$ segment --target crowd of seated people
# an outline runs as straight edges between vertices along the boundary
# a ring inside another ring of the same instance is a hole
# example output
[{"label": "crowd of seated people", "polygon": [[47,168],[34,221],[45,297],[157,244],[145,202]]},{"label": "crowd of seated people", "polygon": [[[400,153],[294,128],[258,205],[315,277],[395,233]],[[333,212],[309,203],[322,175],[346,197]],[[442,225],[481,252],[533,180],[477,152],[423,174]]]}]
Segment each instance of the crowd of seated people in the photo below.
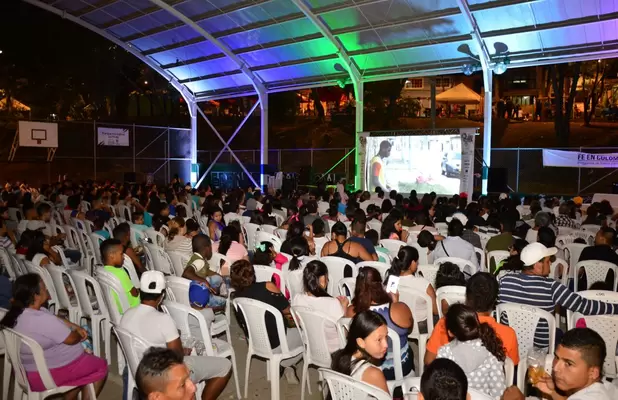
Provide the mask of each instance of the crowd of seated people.
[{"label": "crowd of seated people", "polygon": [[[174,319],[161,307],[168,289],[166,274],[187,280],[186,304],[202,315],[209,326],[229,320],[239,325],[245,339],[249,338],[248,319],[226,303],[246,297],[275,307],[285,324],[285,337],[279,337],[273,315],[265,320],[269,344],[275,353],[284,340],[290,349],[304,345],[294,312],[295,306],[313,309],[333,320],[349,319],[345,343],[335,325],[326,327],[323,335],[332,358],[332,369],[379,388],[390,395],[403,396],[392,388],[398,366],[407,380],[425,364],[417,397],[425,399],[463,399],[473,390],[497,399],[520,400],[523,393],[506,380],[505,361],[521,364],[518,337],[505,315],[493,317],[497,304],[512,303],[564,315],[567,310],[584,315],[618,315],[618,305],[575,292],[593,287],[616,292],[615,276],[612,270],[602,281],[592,282],[583,269],[571,270],[578,261],[604,261],[618,266],[613,209],[605,202],[583,207],[581,197],[570,200],[534,198],[523,201],[506,195],[469,198],[464,194],[446,198],[435,194],[346,192],[340,184],[335,191],[283,193],[279,191],[194,189],[176,179],[167,186],[67,181],[34,189],[25,184],[7,185],[1,193],[0,248],[27,265],[83,270],[95,276],[98,267],[112,275],[124,293],[113,293],[112,304],[122,316],[119,326],[154,347],[145,353],[137,371],[132,371],[139,390],[148,398],[164,398],[169,382],[177,382],[188,397],[194,396],[198,382],[206,382],[201,399],[216,399],[226,387],[233,370],[227,358],[198,354],[181,341],[181,335],[201,336],[198,320],[189,322],[189,331],[180,333]],[[91,339],[80,323],[45,310],[49,296],[42,277],[29,272],[16,278],[11,293],[0,293],[0,298],[14,298],[0,325],[33,338],[41,345],[56,384],[78,387],[66,396],[73,399],[91,383],[99,393],[107,374],[107,362],[86,352],[80,343]],[[542,320],[535,328],[534,345],[554,356],[553,372],[535,383],[536,390],[554,399],[615,399],[615,388],[604,381],[602,367],[606,354],[602,335],[588,328],[570,329],[558,322],[555,349],[549,349],[549,325]],[[333,256],[347,265],[341,275],[354,283],[351,291],[341,292],[339,282],[329,282],[329,261]],[[20,351],[33,392],[44,389],[30,353]],[[564,244],[583,241],[586,246],[576,260],[550,267],[557,257],[565,257]],[[465,304],[438,302],[440,292],[455,286],[465,287]],[[298,383],[297,368],[303,354],[281,361],[281,371],[290,383]],[[386,290],[390,279],[396,277],[399,289],[426,296],[428,303],[405,303],[397,290]],[[148,247],[179,257],[181,268],[162,269]],[[428,338],[424,355],[416,354],[408,339],[415,327]],[[249,225],[275,233],[279,240],[256,241],[247,235]],[[82,230],[96,239],[91,248],[69,236]],[[279,271],[269,280],[259,279],[258,266]],[[395,359],[389,330],[399,338],[399,359]],[[508,252],[508,257],[494,263],[486,255],[491,252]],[[48,335],[35,328],[40,320],[51,327]],[[93,248],[102,265],[89,265]],[[575,365],[588,379],[573,379]],[[11,267],[1,258],[5,276]],[[222,320],[219,316],[226,311],[235,314]],[[127,299],[128,309],[122,305],[119,296]],[[8,285],[0,284],[0,291],[9,292]],[[67,292],[74,292],[66,280]]]}]

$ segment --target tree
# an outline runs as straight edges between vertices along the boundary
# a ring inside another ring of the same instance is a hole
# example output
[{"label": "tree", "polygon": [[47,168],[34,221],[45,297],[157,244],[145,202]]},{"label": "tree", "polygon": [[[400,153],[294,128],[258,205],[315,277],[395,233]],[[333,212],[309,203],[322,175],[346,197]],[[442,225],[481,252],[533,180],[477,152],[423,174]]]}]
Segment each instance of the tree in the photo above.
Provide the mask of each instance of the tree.
[{"label": "tree", "polygon": [[[555,112],[554,127],[557,139],[560,145],[567,145],[570,134],[570,123],[574,100],[581,69],[581,63],[575,63],[573,64],[563,64],[551,65],[549,73],[551,78],[552,86],[555,98]],[[565,102],[565,90],[569,91],[566,103]]]},{"label": "tree", "polygon": [[595,113],[596,108],[599,103],[604,92],[605,79],[614,64],[614,60],[601,60],[597,61],[586,62],[582,63],[582,76],[584,100],[584,126],[590,126],[591,120]]}]

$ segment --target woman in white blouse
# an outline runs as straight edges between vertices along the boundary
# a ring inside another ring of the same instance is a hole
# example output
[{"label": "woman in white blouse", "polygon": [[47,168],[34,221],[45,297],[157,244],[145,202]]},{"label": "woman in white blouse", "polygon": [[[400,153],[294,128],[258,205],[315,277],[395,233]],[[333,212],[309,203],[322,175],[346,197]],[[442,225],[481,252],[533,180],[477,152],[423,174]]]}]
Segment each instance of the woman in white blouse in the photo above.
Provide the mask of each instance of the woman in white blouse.
[{"label": "woman in white blouse", "polygon": [[432,299],[432,310],[428,316],[428,311],[424,302],[417,302],[414,308],[415,312],[414,318],[419,322],[419,329],[426,332],[427,318],[433,315],[438,315],[438,311],[436,303],[436,296],[434,288],[428,280],[421,276],[415,276],[418,266],[419,254],[416,248],[409,246],[402,246],[399,251],[396,258],[392,261],[391,268],[387,271],[384,282],[386,284],[391,274],[400,278],[399,283],[399,287],[407,287],[426,294]]},{"label": "woman in white blouse", "polygon": [[[292,299],[292,306],[308,307],[325,314],[335,320],[342,318],[349,303],[347,298],[342,296],[334,298],[329,295],[326,290],[328,283],[328,271],[326,266],[322,261],[315,260],[308,263],[303,270],[303,277],[304,293],[298,294]],[[327,326],[324,333],[326,337],[329,350],[332,353],[340,348],[339,337],[335,327]]]}]

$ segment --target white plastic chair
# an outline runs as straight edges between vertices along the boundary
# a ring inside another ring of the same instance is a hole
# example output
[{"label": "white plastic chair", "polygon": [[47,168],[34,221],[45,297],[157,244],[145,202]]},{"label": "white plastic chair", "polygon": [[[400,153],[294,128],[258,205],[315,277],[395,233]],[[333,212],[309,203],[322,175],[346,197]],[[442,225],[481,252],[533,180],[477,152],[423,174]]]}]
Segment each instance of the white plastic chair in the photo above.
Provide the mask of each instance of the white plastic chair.
[{"label": "white plastic chair", "polygon": [[493,262],[493,267],[495,268],[503,261],[510,257],[510,253],[509,251],[499,250],[495,250],[487,253],[487,263],[488,271],[492,264],[492,260]]},{"label": "white plastic chair", "polygon": [[[232,302],[236,310],[242,312],[248,332],[248,339],[249,347],[247,353],[244,388],[245,388],[244,398],[248,397],[248,383],[250,371],[251,360],[254,355],[268,360],[268,374],[271,384],[271,400],[279,400],[280,396],[279,377],[279,368],[282,360],[296,357],[303,354],[304,350],[304,346],[300,346],[292,349],[288,348],[284,326],[283,317],[280,311],[269,305],[256,300],[245,298],[237,298]],[[266,313],[273,315],[276,321],[277,333],[280,340],[280,346],[276,353],[271,347],[268,332],[266,327],[265,318]]]},{"label": "white plastic chair", "polygon": [[83,252],[83,247],[79,233],[75,227],[67,224],[67,225],[62,226],[66,233],[66,239],[68,243],[70,248]]},{"label": "white plastic chair", "polygon": [[129,256],[125,254],[123,254],[123,263],[122,267],[127,273],[132,282],[134,287],[139,288],[140,286],[140,280],[135,268],[133,262]]},{"label": "white plastic chair", "polygon": [[434,288],[435,288],[435,280],[439,267],[431,264],[429,265],[418,265],[416,275],[419,275],[423,277],[429,281]]},{"label": "white plastic chair", "polygon": [[[276,232],[277,228],[277,227],[272,225],[264,224],[262,225],[260,225],[260,230],[276,236],[275,230]],[[279,239],[278,235],[277,238]],[[260,242],[258,241],[257,241],[258,243]]]},{"label": "white plastic chair", "polygon": [[570,324],[573,328],[579,319],[584,319],[587,328],[589,328],[597,332],[603,339],[605,341],[607,353],[603,367],[603,373],[605,377],[614,378],[618,377],[618,357],[615,356],[618,340],[618,315],[604,315],[588,316],[578,313],[574,313]]},{"label": "white plastic chair", "polygon": [[284,294],[285,290],[285,279],[284,272],[275,268],[269,266],[259,265],[253,265],[255,273],[256,282],[271,282],[273,276],[277,275],[279,278],[279,288]]},{"label": "white plastic chair", "polygon": [[329,281],[327,291],[331,296],[336,296],[336,286],[340,280],[344,278],[345,270],[346,266],[350,266],[352,274],[351,278],[355,278],[358,274],[358,268],[350,261],[343,258],[332,256],[327,256],[320,259],[327,267],[329,275]]},{"label": "white plastic chair", "polygon": [[[171,276],[166,276],[166,291],[170,300],[190,307],[189,296],[190,280],[181,277]],[[215,314],[215,318],[210,329],[212,335],[217,336],[225,333],[228,344],[231,343],[231,334],[229,325],[230,321],[230,314],[228,311],[228,306],[226,302],[226,315],[219,314]]]},{"label": "white plastic chair", "polygon": [[[569,274],[570,273],[569,264],[567,261],[561,258],[557,258],[550,264],[550,273],[549,277],[559,282],[560,282],[566,286],[568,284]],[[561,274],[559,267],[561,264],[563,268]]]},{"label": "white plastic chair", "polygon": [[161,233],[151,228],[148,228],[150,229],[146,229],[143,233],[152,241],[152,243],[162,248],[164,247],[165,241],[165,236]]},{"label": "white plastic chair", "polygon": [[85,232],[88,234],[93,233],[88,231],[90,226],[86,224],[85,221],[74,217],[70,219],[72,224],[77,230]]},{"label": "white plastic chair", "polygon": [[93,248],[94,248],[94,253],[95,259],[97,264],[103,264],[102,253],[101,255],[100,248],[100,244],[107,239],[104,237],[96,233],[91,233],[89,236],[91,240]]},{"label": "white plastic chair", "polygon": [[404,242],[399,240],[391,239],[383,239],[379,241],[380,245],[388,250],[392,257],[396,257],[401,247],[408,245]]},{"label": "white plastic chair", "polygon": [[113,328],[119,342],[119,346],[127,362],[129,370],[128,379],[128,384],[126,388],[126,396],[129,400],[133,398],[133,393],[136,388],[135,379],[135,375],[138,365],[147,349],[153,346],[143,339],[124,329],[120,328],[118,324],[114,324]]},{"label": "white plastic chair", "polygon": [[525,305],[509,303],[497,304],[496,310],[497,314],[497,319],[499,322],[504,312],[508,319],[508,325],[515,330],[517,338],[520,361],[518,365],[517,385],[525,395],[525,377],[527,370],[527,354],[530,348],[534,346],[535,331],[540,320],[544,319],[547,323],[549,327],[549,352],[551,353],[555,346],[555,338],[556,328],[554,316],[550,313],[538,308]]},{"label": "white plastic chair", "polygon": [[242,222],[242,218],[241,215],[234,213],[228,213],[224,215],[224,221],[227,227],[227,224],[228,226],[230,222],[237,220]]},{"label": "white plastic chair", "polygon": [[403,375],[401,352],[401,340],[398,334],[392,329],[388,327],[388,337],[392,345],[392,350],[394,365],[394,373],[395,379],[387,381],[387,386],[391,394],[393,394],[396,387],[401,387],[403,392],[404,393],[408,392],[408,385],[406,381],[408,377],[411,377],[415,375],[414,369],[406,376]]},{"label": "white plastic chair", "polygon": [[256,224],[250,223],[245,223],[242,227],[245,233],[245,237],[248,249],[254,249],[256,246],[256,237],[257,233],[260,229],[260,226]]},{"label": "white plastic chair", "polygon": [[436,291],[436,300],[439,316],[441,318],[444,316],[442,310],[442,301],[444,301],[450,306],[457,303],[465,303],[465,298],[466,288],[463,286],[443,286]]},{"label": "white plastic chair", "polygon": [[279,228],[275,230],[275,235],[280,238],[280,239],[285,240],[287,233],[287,231],[288,230]]},{"label": "white plastic chair", "polygon": [[[577,293],[579,295],[587,299],[594,300],[602,301],[607,303],[618,304],[618,293],[604,290],[585,290]],[[574,328],[577,320],[574,320],[573,317],[574,312],[570,310],[567,310],[566,315],[567,326],[568,330]]]},{"label": "white plastic chair", "polygon": [[572,271],[575,266],[579,261],[579,259],[584,248],[589,246],[585,244],[575,243],[567,243],[564,248],[564,252],[565,258],[569,263],[569,267]]},{"label": "white plastic chair", "polygon": [[484,250],[476,247],[474,247],[475,252],[479,261],[479,271],[482,272],[487,272],[486,266],[485,263],[485,255]]},{"label": "white plastic chair", "polygon": [[[258,230],[255,236],[255,245],[256,245],[262,242],[268,242],[272,243],[274,248],[276,252],[280,252],[282,243],[281,239],[274,235],[263,230]],[[250,249],[253,247],[249,247]]]},{"label": "white plastic chair", "polygon": [[345,296],[351,302],[352,298],[354,297],[355,289],[356,278],[343,278],[338,281],[337,285],[338,295]]},{"label": "white plastic chair", "polygon": [[583,224],[585,225],[581,225],[580,229],[581,231],[590,232],[594,234],[595,234],[599,231],[601,227],[600,225],[588,224]]},{"label": "white plastic chair", "polygon": [[217,252],[213,252],[210,260],[208,260],[208,263],[211,270],[216,273],[220,273],[223,265],[228,265],[226,266],[231,267],[231,263],[232,264],[227,256]]},{"label": "white plastic chair", "polygon": [[[331,364],[331,353],[324,332],[329,328],[338,330],[337,321],[320,311],[307,307],[292,306],[291,310],[305,347],[303,369],[301,381],[301,400],[303,400],[306,386],[310,394],[312,394],[308,374],[308,369],[310,365],[326,368],[330,368]],[[345,347],[345,342],[340,342],[340,348]],[[338,336],[341,337],[341,331]]]},{"label": "white plastic chair", "polygon": [[408,245],[415,248],[418,252],[419,256],[418,264],[423,265],[429,264],[427,250],[426,248],[422,248],[417,242],[411,242],[409,239],[408,244]]},{"label": "white plastic chair", "polygon": [[435,227],[438,231],[440,235],[446,236],[448,233],[448,223],[442,222],[437,222],[439,223],[435,223]]},{"label": "white plastic chair", "polygon": [[[90,318],[93,343],[93,351],[96,356],[102,356],[101,348],[102,340],[105,342],[105,356],[109,366],[111,363],[111,327],[109,312],[99,282],[89,275],[82,271],[74,270],[69,270],[68,272],[73,280],[76,293],[82,307],[83,317]],[[92,287],[92,292],[96,300],[97,310],[94,309],[88,287]]]},{"label": "white plastic chair", "polygon": [[[46,268],[53,282],[57,296],[56,298],[60,308],[66,309],[68,312],[69,320],[77,325],[81,325],[81,321],[83,314],[80,300],[76,293],[75,284],[65,268],[50,264]],[[74,294],[74,301],[72,302],[64,281],[66,277],[73,290]]]},{"label": "white plastic chair", "polygon": [[357,269],[359,269],[363,267],[370,267],[374,268],[380,272],[380,274],[383,280],[384,280],[386,276],[386,272],[390,269],[390,265],[382,262],[376,261],[364,261],[356,264]]},{"label": "white plastic chair", "polygon": [[376,219],[373,219],[367,222],[367,230],[371,230],[372,229],[377,231],[378,233],[381,232],[382,222]]},{"label": "white plastic chair", "polygon": [[[54,381],[47,365],[42,347],[33,339],[14,330],[9,328],[2,329],[6,350],[5,356],[9,359],[15,376],[14,389],[14,399],[22,399],[24,395],[30,400],[42,400],[48,397],[68,392],[76,388],[76,386],[57,386]],[[39,374],[42,382],[46,390],[42,392],[35,392],[31,391],[27,376],[21,360],[21,352],[22,346],[28,347],[32,354]],[[96,398],[93,384],[89,384],[88,387],[90,399]],[[5,362],[5,368],[7,367]]]},{"label": "white plastic chair", "polygon": [[191,316],[197,320],[200,327],[201,337],[195,338],[204,342],[205,348],[205,355],[227,358],[231,358],[234,380],[236,388],[237,398],[240,399],[241,395],[239,384],[238,370],[236,362],[235,352],[231,343],[218,339],[213,339],[208,324],[201,313],[184,304],[166,300],[163,305],[166,311],[173,319],[177,328],[184,334],[190,336],[189,318]]},{"label": "white plastic chair", "polygon": [[[490,240],[493,235],[491,234],[481,232],[477,232],[478,237],[479,236],[481,243],[482,248],[480,249],[484,252],[485,249],[488,241]],[[479,248],[474,248],[477,249]]]},{"label": "white plastic chair", "polygon": [[141,244],[142,240],[146,238],[147,236],[144,232],[138,229],[131,227],[130,230],[130,238],[131,246],[134,248]]},{"label": "white plastic chair", "polygon": [[[421,377],[413,377],[407,379],[409,387],[413,388],[413,391],[408,393],[404,393],[404,400],[418,400],[418,393],[420,393],[420,387]],[[494,400],[492,397],[472,388],[468,388],[469,400]],[[507,369],[506,365],[509,359],[508,356],[505,362],[505,370]],[[507,387],[513,385],[511,384],[507,384]],[[505,380],[509,383],[508,379]]]},{"label": "white plastic chair", "polygon": [[118,215],[119,218],[123,219],[127,222],[131,222],[132,220],[131,211],[129,207],[125,205],[119,205],[121,204],[117,205]]},{"label": "white plastic chair", "polygon": [[8,210],[9,215],[9,219],[16,222],[20,222],[23,218],[23,215],[21,209],[19,208],[14,207],[10,207]]},{"label": "white plastic chair", "polygon": [[152,258],[154,269],[163,273],[166,275],[173,275],[173,268],[172,263],[169,257],[165,251],[160,247],[152,243],[143,242],[144,246],[148,249],[150,254]]},{"label": "white plastic chair", "polygon": [[15,281],[17,277],[21,275],[21,271],[17,270],[14,266],[8,250],[4,247],[0,247],[0,264],[7,272],[11,281]]},{"label": "white plastic chair", "polygon": [[350,400],[354,399],[361,400],[369,399],[382,400],[392,400],[392,395],[375,386],[370,385],[346,375],[328,369],[320,368],[319,373],[326,382],[327,383],[332,400]]},{"label": "white plastic chair", "polygon": [[[433,331],[434,326],[433,321],[433,302],[426,292],[418,291],[400,284],[398,289],[399,295],[399,300],[404,303],[410,308],[413,318],[413,328],[408,337],[411,339],[418,341],[418,346],[419,350],[417,366],[418,366],[418,374],[422,375],[424,368],[424,358],[426,351],[426,344]],[[427,326],[427,333],[420,333],[419,324],[422,320],[418,314],[418,308],[419,302],[424,303],[426,311],[425,319]]]},{"label": "white plastic chair", "polygon": [[[119,324],[123,314],[130,308],[127,295],[117,277],[103,268],[100,267],[95,270],[96,278],[100,285],[105,303],[110,317],[110,322],[117,325]],[[119,303],[121,309],[117,308]],[[116,298],[118,298],[118,303],[116,302]]]},{"label": "white plastic chair", "polygon": [[174,273],[175,276],[181,277],[183,274],[186,265],[189,259],[186,255],[178,252],[172,251],[168,251],[167,254],[171,260]]},{"label": "white plastic chair", "polygon": [[597,260],[588,260],[579,262],[575,266],[575,268],[571,270],[571,277],[574,281],[574,291],[578,292],[578,280],[579,270],[583,268],[586,274],[587,287],[582,289],[587,290],[591,285],[598,281],[602,281],[605,282],[607,275],[610,270],[613,271],[614,279],[612,286],[612,290],[616,291],[616,284],[618,281],[618,266],[609,262]]},{"label": "white plastic chair", "polygon": [[477,266],[472,263],[471,261],[456,257],[443,257],[438,259],[434,260],[434,265],[440,265],[446,262],[450,262],[458,266],[463,273],[468,277],[474,275],[477,271]]},{"label": "white plastic chair", "polygon": [[35,273],[39,275],[43,281],[50,295],[50,299],[48,301],[48,309],[54,313],[56,313],[59,307],[58,302],[58,296],[56,292],[55,286],[51,277],[48,271],[44,268],[40,266],[34,264],[30,261],[23,261],[29,273]]}]

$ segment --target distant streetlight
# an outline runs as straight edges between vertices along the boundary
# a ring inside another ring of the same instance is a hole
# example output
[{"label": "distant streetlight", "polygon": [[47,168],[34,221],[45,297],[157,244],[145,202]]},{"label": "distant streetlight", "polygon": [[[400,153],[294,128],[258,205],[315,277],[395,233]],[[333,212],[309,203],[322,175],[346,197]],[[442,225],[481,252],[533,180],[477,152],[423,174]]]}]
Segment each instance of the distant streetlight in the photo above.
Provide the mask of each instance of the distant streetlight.
[{"label": "distant streetlight", "polygon": [[0,50],[0,54],[4,53],[2,52],[4,51]]},{"label": "distant streetlight", "polygon": [[148,81],[144,81],[144,84],[147,85],[148,85]]}]

